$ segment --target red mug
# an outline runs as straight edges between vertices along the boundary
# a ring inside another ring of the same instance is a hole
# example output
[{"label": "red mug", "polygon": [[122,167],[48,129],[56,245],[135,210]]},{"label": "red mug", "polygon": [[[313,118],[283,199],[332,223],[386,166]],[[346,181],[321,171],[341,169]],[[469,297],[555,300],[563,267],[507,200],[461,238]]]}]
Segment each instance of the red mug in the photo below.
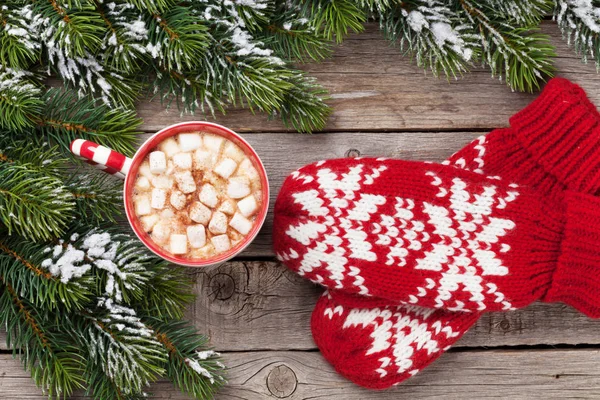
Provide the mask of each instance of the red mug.
[{"label": "red mug", "polygon": [[[134,232],[146,247],[161,258],[180,265],[196,267],[202,267],[220,264],[230,259],[245,249],[256,237],[266,218],[269,202],[269,185],[265,168],[256,152],[240,135],[225,127],[214,123],[197,121],[179,123],[166,127],[153,135],[142,144],[131,159],[115,151],[87,140],[77,139],[71,143],[70,148],[72,153],[89,163],[106,172],[125,179],[123,195],[125,209],[128,221]],[[207,259],[188,259],[167,253],[154,243],[148,234],[142,228],[139,218],[135,215],[132,197],[134,184],[138,173],[138,168],[148,153],[166,138],[182,133],[198,132],[198,131],[221,136],[229,140],[240,147],[252,161],[260,175],[262,195],[262,202],[252,228],[245,238],[228,251]]]}]

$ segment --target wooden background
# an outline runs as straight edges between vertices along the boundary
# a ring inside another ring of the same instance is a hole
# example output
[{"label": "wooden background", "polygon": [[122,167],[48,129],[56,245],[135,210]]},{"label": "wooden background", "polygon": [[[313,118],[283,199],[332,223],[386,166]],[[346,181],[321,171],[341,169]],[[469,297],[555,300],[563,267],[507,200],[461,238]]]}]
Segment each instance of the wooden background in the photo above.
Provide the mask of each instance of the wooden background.
[{"label": "wooden background", "polygon": [[[383,392],[372,392],[360,388],[336,374],[319,353],[310,335],[309,316],[321,289],[289,272],[275,260],[270,244],[270,218],[259,237],[237,260],[196,273],[197,300],[188,313],[199,329],[209,335],[216,349],[222,352],[229,369],[229,385],[219,394],[218,399],[347,399],[504,398],[524,399],[571,398],[600,398],[600,321],[593,321],[561,304],[536,304],[517,312],[488,314],[447,353],[427,369],[398,387]],[[474,138],[497,127],[507,126],[509,117],[531,101],[535,95],[515,93],[484,70],[476,71],[459,80],[448,82],[425,73],[381,38],[375,26],[370,26],[364,34],[353,36],[337,48],[332,58],[320,64],[302,66],[330,90],[334,112],[325,131],[317,134],[303,135],[286,131],[281,124],[242,110],[234,110],[216,121],[242,133],[261,155],[269,175],[274,199],[285,176],[298,167],[320,159],[358,155],[441,161]],[[593,65],[583,65],[562,40],[554,24],[547,22],[542,27],[552,35],[559,54],[555,61],[559,74],[583,85],[593,102],[600,105],[600,76]],[[4,349],[0,354],[0,399],[44,399],[17,361]],[[145,121],[143,128],[149,134],[170,124],[195,118],[163,109],[159,103],[139,104],[139,114]],[[159,382],[152,387],[153,396],[160,399],[187,399],[167,382]]]}]

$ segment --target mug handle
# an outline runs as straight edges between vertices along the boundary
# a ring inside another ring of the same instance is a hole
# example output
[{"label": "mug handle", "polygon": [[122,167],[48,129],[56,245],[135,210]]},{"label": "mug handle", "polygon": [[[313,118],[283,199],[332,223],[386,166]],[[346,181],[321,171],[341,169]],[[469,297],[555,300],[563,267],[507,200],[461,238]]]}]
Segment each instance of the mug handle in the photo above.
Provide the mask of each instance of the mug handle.
[{"label": "mug handle", "polygon": [[132,159],[127,157],[124,155],[113,150],[88,140],[80,139],[76,139],[70,143],[70,150],[74,155],[99,169],[122,179],[124,179],[127,174],[128,173],[132,163]]}]

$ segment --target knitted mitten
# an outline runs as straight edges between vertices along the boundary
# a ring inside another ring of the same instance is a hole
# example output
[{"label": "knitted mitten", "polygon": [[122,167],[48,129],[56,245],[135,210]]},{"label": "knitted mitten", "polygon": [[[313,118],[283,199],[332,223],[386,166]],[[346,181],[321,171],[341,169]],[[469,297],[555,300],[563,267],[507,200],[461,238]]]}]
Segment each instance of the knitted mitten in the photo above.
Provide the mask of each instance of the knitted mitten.
[{"label": "knitted mitten", "polygon": [[540,298],[554,301],[565,293],[564,301],[592,317],[600,316],[600,297],[588,295],[600,285],[600,248],[594,244],[587,248],[583,245],[600,239],[600,227],[584,221],[594,221],[600,213],[600,199],[590,195],[565,191],[562,202],[530,189],[449,166],[399,160],[367,159],[339,159],[305,166],[282,188],[276,205],[277,227],[285,227],[283,231],[274,230],[275,247],[288,266],[302,275],[327,287],[403,303],[450,310],[497,311],[523,307]]},{"label": "knitted mitten", "polygon": [[[364,386],[376,388],[384,388],[402,381],[430,363],[461,336],[478,318],[478,314],[420,310],[413,306],[384,306],[388,302],[371,297],[349,296],[357,308],[353,309],[346,304],[342,305],[328,294],[320,299],[312,317],[313,335],[324,356],[332,363],[341,374]],[[562,140],[553,149],[558,150],[563,146],[574,154],[587,150],[576,143],[596,143],[587,139],[595,136],[589,131],[595,127],[596,113],[580,88],[562,79],[555,79],[550,82],[537,100],[510,120],[512,125],[520,128],[516,135],[514,130],[497,130],[485,137],[481,137],[451,158],[448,163],[482,173],[496,174],[544,189],[548,195],[559,192],[567,185],[582,191],[589,190],[590,185],[584,179],[562,182],[547,171],[544,165],[552,167],[551,163],[538,163],[536,158],[541,154],[540,161],[547,159],[544,154],[534,150],[523,151],[523,146],[537,142],[537,138],[552,137],[546,116],[571,123],[562,123],[562,131],[572,137],[579,132],[573,130],[579,128],[581,133],[576,141]],[[573,176],[581,176],[576,169]],[[590,156],[595,152],[590,145]],[[332,296],[342,292],[333,291]],[[349,303],[346,298],[341,303]]]}]

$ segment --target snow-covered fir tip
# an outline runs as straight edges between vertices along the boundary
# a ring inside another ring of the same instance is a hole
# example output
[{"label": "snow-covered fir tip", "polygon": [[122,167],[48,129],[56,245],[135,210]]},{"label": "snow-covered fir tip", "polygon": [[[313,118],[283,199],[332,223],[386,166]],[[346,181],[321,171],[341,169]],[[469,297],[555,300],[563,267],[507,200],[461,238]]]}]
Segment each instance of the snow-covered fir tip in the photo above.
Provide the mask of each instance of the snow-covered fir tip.
[{"label": "snow-covered fir tip", "polygon": [[62,283],[67,284],[71,279],[80,278],[91,269],[91,265],[86,263],[85,252],[77,248],[70,243],[65,243],[65,240],[61,240],[52,248],[45,249],[52,252],[51,257],[42,261],[41,266],[49,270],[52,275],[58,277]]},{"label": "snow-covered fir tip", "polygon": [[97,229],[94,229],[82,237],[76,233],[72,234],[68,241],[60,240],[55,246],[47,248],[47,252],[52,252],[50,257],[42,261],[42,267],[47,268],[51,274],[57,277],[65,284],[88,273],[92,267],[106,272],[106,281],[104,295],[118,302],[122,301],[122,288],[131,289],[141,284],[147,279],[144,274],[145,268],[141,263],[147,260],[149,256],[140,246],[135,244],[132,239],[125,235],[117,234],[112,235],[108,232]]},{"label": "snow-covered fir tip", "polygon": [[88,53],[83,57],[69,57],[65,50],[55,40],[51,40],[46,43],[50,65],[54,66],[64,81],[73,85],[77,90],[79,95],[82,96],[88,93],[99,96],[103,103],[110,105],[114,105],[113,96],[113,88],[107,79],[119,79],[120,77],[116,74],[105,71],[105,69],[95,57]]},{"label": "snow-covered fir tip", "polygon": [[[105,49],[110,46],[112,50],[104,55],[110,57],[118,56],[122,53],[127,52],[128,57],[123,58],[127,63],[130,57],[134,58],[139,54],[144,54],[146,51],[146,42],[148,38],[148,30],[145,22],[141,14],[134,5],[124,2],[113,2],[105,3],[107,21],[108,19],[112,25],[112,29],[107,30],[102,47]],[[131,67],[128,63],[126,66]]]},{"label": "snow-covered fir tip", "polygon": [[[456,14],[451,8],[440,1],[434,0],[426,0],[427,5],[420,6],[409,12],[403,9],[402,13],[406,20],[408,25],[416,34],[417,40],[423,40],[427,41],[429,45],[437,47],[443,55],[450,49],[466,61],[470,61],[473,54],[473,44],[464,40],[469,35],[465,35],[466,26],[453,23],[453,19],[456,19]],[[425,29],[431,32],[432,41],[424,33]]]},{"label": "snow-covered fir tip", "polygon": [[131,386],[133,391],[138,391],[149,384],[148,376],[143,366],[145,362],[156,362],[149,359],[161,358],[166,359],[167,355],[166,350],[155,338],[154,332],[144,324],[133,309],[119,304],[109,297],[100,297],[97,304],[99,308],[96,312],[103,316],[87,331],[85,339],[88,343],[91,358],[96,360],[109,378],[113,379],[126,380]]},{"label": "snow-covered fir tip", "polygon": [[[209,380],[211,384],[215,382],[215,376],[209,370],[201,365],[201,362],[205,361],[209,359],[218,357],[221,355],[215,351],[209,350],[204,351],[196,351],[194,358],[185,358],[185,362],[193,371]],[[213,361],[219,368],[223,369],[225,368],[223,364],[217,360]],[[222,376],[218,375],[216,377],[219,379],[223,379]]]},{"label": "snow-covered fir tip", "polygon": [[600,69],[600,60],[594,52],[598,42],[598,36],[600,32],[600,8],[591,0],[558,0],[554,16],[561,30],[569,45],[574,44],[575,50],[583,56],[583,60],[587,62],[588,56],[596,58],[596,66]]},{"label": "snow-covered fir tip", "polygon": [[207,4],[204,9],[202,15],[205,20],[219,24],[226,28],[231,42],[235,48],[235,55],[242,57],[248,56],[253,57],[261,57],[276,65],[282,65],[285,63],[279,57],[273,56],[273,51],[267,48],[262,42],[255,40],[246,26],[244,17],[240,15],[239,10],[245,13],[246,17],[251,18],[256,18],[246,10],[252,10],[253,13],[259,16],[263,15],[262,11],[268,7],[268,0],[223,0],[225,1]]},{"label": "snow-covered fir tip", "polygon": [[24,70],[19,70],[10,68],[1,64],[0,65],[0,92],[19,93],[27,93],[33,96],[39,96],[41,93],[40,88],[30,83],[30,79],[34,76],[31,72]]},{"label": "snow-covered fir tip", "polygon": [[9,12],[8,8],[4,9],[3,16],[5,19],[5,23],[2,29],[15,40],[19,42],[23,47],[30,51],[38,51],[41,47],[39,36],[39,27],[43,22],[43,18],[33,12],[33,5],[24,5],[20,7],[13,7]]},{"label": "snow-covered fir tip", "polygon": [[594,5],[592,0],[558,0],[558,12],[556,17],[559,23],[564,22],[568,23],[571,29],[577,29],[578,24],[582,24],[588,29],[596,33],[600,33],[600,7]]}]

